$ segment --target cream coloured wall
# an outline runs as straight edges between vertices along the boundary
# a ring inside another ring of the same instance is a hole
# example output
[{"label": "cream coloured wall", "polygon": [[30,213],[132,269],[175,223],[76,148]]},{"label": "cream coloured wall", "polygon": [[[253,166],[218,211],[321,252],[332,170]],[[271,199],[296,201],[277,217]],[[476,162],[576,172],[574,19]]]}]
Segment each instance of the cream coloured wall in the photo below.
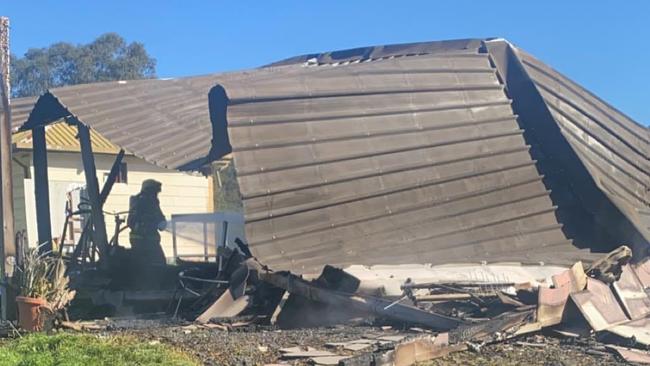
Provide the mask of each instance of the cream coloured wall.
[{"label": "cream coloured wall", "polygon": [[29,161],[23,156],[18,155],[14,157],[12,164],[12,178],[13,190],[14,212],[14,225],[16,233],[22,231],[26,233],[27,231],[27,227],[25,207],[25,192],[23,179],[24,179],[26,173],[25,168],[29,169],[30,165]]},{"label": "cream coloured wall", "polygon": [[[128,183],[116,183],[104,207],[104,211],[113,212],[127,211],[130,196],[138,193],[143,179],[155,179],[163,183],[160,197],[161,207],[168,219],[174,214],[209,212],[211,205],[208,178],[160,168],[134,156],[128,156],[123,160],[127,163]],[[80,153],[48,152],[48,176],[50,183],[50,203],[52,215],[52,237],[60,237],[64,222],[65,192],[72,185],[85,183]],[[23,184],[24,197],[23,206],[25,227],[28,233],[30,245],[35,245],[36,227],[33,181],[25,178]],[[102,187],[114,160],[114,155],[96,154],[95,157],[99,183]],[[180,240],[178,244],[179,254],[190,254],[202,252],[202,247],[193,242]],[[162,245],[167,257],[172,257],[172,238],[170,232],[162,232]],[[105,215],[108,237],[113,237],[114,227],[113,216]],[[120,244],[129,247],[128,228],[120,236]],[[26,159],[34,176],[30,156]],[[15,192],[21,190],[14,182]]]}]

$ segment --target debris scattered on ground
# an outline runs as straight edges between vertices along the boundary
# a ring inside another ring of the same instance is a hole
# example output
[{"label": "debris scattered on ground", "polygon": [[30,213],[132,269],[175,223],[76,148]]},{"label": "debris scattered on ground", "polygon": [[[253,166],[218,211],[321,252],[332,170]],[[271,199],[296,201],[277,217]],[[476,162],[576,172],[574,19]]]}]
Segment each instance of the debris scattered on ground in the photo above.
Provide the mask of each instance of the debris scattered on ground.
[{"label": "debris scattered on ground", "polygon": [[[403,329],[415,328],[419,330],[344,341],[327,341],[319,348],[294,346],[280,351],[284,360],[309,359],[312,363],[348,365],[409,365],[447,356],[452,353],[465,350],[483,353],[487,346],[500,343],[522,348],[544,348],[547,344],[515,340],[527,335],[553,331],[556,336],[574,339],[595,336],[605,339],[612,345],[647,346],[650,342],[650,303],[646,290],[648,284],[647,263],[630,265],[631,251],[626,247],[620,247],[585,269],[580,261],[565,271],[552,275],[550,280],[536,279],[523,283],[508,281],[448,281],[417,283],[408,278],[401,286],[402,292],[399,296],[370,295],[359,291],[361,281],[342,270],[327,266],[319,277],[310,281],[288,272],[273,272],[251,259],[241,262],[230,288],[209,308],[211,318],[221,313],[230,316],[242,314],[255,301],[257,288],[266,285],[280,289],[283,295],[277,296],[273,311],[261,318],[270,323],[270,319],[289,319],[301,323],[301,318],[320,317],[319,324],[332,325],[364,317],[368,323],[392,323]],[[584,351],[592,357],[610,357],[613,351],[618,357],[642,359],[648,355],[643,350],[600,346]],[[228,305],[214,311],[225,296]],[[204,323],[209,318],[202,314],[197,321]],[[241,300],[247,306],[235,306]],[[337,313],[336,317],[328,317],[329,313]],[[611,335],[619,336],[618,343]]]},{"label": "debris scattered on ground", "polygon": [[[571,360],[573,364],[632,362],[650,362],[650,299],[646,292],[650,283],[649,261],[631,264],[627,249],[623,248],[611,253],[585,270],[581,262],[545,278],[533,278],[520,283],[500,278],[480,281],[450,280],[417,283],[407,278],[400,287],[402,292],[388,296],[375,291],[372,296],[356,277],[339,269],[327,266],[318,278],[308,279],[286,272],[273,272],[253,259],[240,257],[229,263],[230,270],[218,280],[228,281],[228,286],[214,286],[197,295],[191,312],[174,312],[192,316],[194,321],[161,314],[145,319],[132,317],[103,319],[92,321],[62,321],[59,326],[68,331],[131,334],[151,344],[164,343],[178,347],[202,360],[208,365],[275,364],[360,366],[367,365],[410,365],[426,362],[433,364],[444,362],[470,364],[528,363],[533,365],[545,360],[561,363]],[[304,328],[310,323],[320,325],[315,328]]]}]

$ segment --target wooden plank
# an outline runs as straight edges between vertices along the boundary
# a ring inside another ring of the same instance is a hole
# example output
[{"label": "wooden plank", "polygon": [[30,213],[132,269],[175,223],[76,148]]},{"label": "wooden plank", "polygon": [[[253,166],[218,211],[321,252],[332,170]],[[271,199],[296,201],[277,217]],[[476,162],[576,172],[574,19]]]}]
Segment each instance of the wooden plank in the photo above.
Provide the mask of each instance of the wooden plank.
[{"label": "wooden plank", "polygon": [[2,225],[2,255],[0,266],[4,270],[4,258],[15,255],[14,212],[12,162],[11,127],[10,91],[9,68],[9,19],[6,17],[0,17],[0,77],[1,75],[0,89],[2,108],[2,116],[0,116],[0,184],[1,188],[0,209],[2,213],[0,217],[0,222]]},{"label": "wooden plank", "polygon": [[[5,276],[12,276],[5,263],[8,257],[16,255],[14,211],[12,160],[11,128],[10,87],[9,72],[10,68],[9,43],[9,18],[0,16],[0,89],[2,108],[2,114],[0,118],[0,221],[1,228],[0,239],[0,281],[5,282]],[[7,290],[5,286],[0,286],[0,315],[3,321],[7,319]]]},{"label": "wooden plank", "polygon": [[303,280],[299,277],[291,274],[273,273],[263,272],[259,274],[260,279],[277,287],[284,289],[289,292],[309,299],[318,302],[332,304],[336,306],[353,308],[379,316],[421,325],[440,330],[446,330],[455,328],[464,323],[461,320],[422,310],[418,308],[388,301],[384,299],[345,293],[317,287]]},{"label": "wooden plank", "polygon": [[100,255],[104,258],[108,255],[108,244],[105,221],[102,210],[103,205],[101,201],[97,177],[95,164],[90,137],[90,133],[89,128],[77,120],[75,123],[78,129],[78,137],[80,142],[81,148],[82,159],[86,181],[86,186],[91,206],[91,215],[94,228],[92,232],[92,238],[99,251]]}]

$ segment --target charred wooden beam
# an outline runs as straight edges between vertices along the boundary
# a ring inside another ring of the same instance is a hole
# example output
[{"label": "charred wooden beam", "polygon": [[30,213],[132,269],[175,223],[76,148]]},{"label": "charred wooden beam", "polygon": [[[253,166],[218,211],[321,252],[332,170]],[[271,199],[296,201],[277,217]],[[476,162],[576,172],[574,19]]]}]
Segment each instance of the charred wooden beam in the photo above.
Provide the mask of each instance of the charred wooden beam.
[{"label": "charred wooden beam", "polygon": [[120,167],[125,154],[125,150],[121,149],[116,157],[108,176],[104,185],[102,188],[100,195],[100,201],[102,205],[105,203],[120,172]]},{"label": "charred wooden beam", "polygon": [[108,254],[108,243],[105,222],[102,209],[103,205],[101,201],[94,157],[92,150],[89,128],[74,118],[73,123],[78,127],[78,137],[80,142],[81,148],[82,159],[86,181],[86,185],[91,207],[91,214],[93,225],[92,238],[93,242],[97,247],[102,258],[106,258]]},{"label": "charred wooden beam", "polygon": [[415,296],[415,300],[417,301],[430,302],[428,301],[435,302],[450,301],[463,300],[467,300],[472,299],[472,295],[468,294],[460,293],[454,293],[450,294],[435,294],[423,295]]},{"label": "charred wooden beam", "polygon": [[342,307],[349,307],[369,313],[373,315],[424,326],[438,330],[446,330],[453,329],[465,323],[461,320],[434,313],[421,310],[415,307],[401,304],[378,298],[345,293],[321,288],[313,285],[290,273],[281,273],[259,272],[259,278],[268,283],[292,293],[314,301]]},{"label": "charred wooden beam", "polygon": [[41,246],[40,250],[44,252],[52,250],[51,239],[52,239],[50,215],[49,194],[48,167],[45,127],[41,125],[36,127],[32,131],[32,143],[34,171],[34,184],[36,207],[38,242]]},{"label": "charred wooden beam", "polygon": [[535,309],[527,309],[527,310],[504,313],[496,317],[486,321],[461,326],[449,332],[449,339],[451,343],[458,343],[468,341],[474,341],[489,342],[506,339],[513,336],[517,335],[517,330],[521,327],[532,322],[534,317]]}]

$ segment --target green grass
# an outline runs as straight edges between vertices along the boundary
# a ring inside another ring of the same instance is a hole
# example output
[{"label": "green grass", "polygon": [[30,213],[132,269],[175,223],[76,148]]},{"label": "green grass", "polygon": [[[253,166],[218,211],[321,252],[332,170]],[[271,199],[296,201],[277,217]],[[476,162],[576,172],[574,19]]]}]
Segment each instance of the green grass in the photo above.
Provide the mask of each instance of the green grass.
[{"label": "green grass", "polygon": [[128,337],[101,337],[93,335],[78,335],[66,333],[62,333],[54,335],[33,334],[0,343],[0,366],[85,366],[104,365],[108,366],[129,365],[136,365],[140,366],[155,365],[193,366],[201,364],[190,357],[161,344],[153,344],[144,343]]}]

